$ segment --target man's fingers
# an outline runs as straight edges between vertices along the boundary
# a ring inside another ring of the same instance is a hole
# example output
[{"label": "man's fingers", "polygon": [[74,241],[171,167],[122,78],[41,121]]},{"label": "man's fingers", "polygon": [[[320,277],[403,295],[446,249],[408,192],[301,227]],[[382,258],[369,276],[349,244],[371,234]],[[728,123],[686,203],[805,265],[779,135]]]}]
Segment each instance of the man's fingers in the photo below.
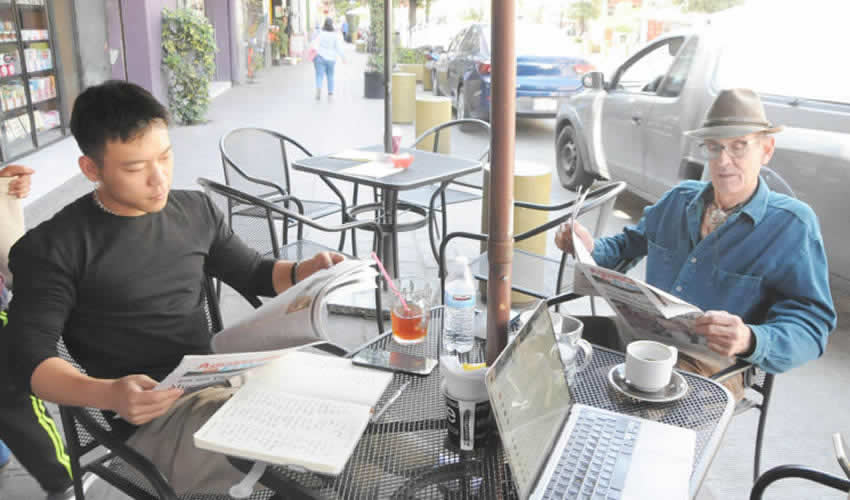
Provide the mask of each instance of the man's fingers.
[{"label": "man's fingers", "polygon": [[334,265],[341,262],[345,260],[345,258],[342,254],[334,252],[331,252],[330,255],[332,263],[332,265]]},{"label": "man's fingers", "polygon": [[14,165],[9,165],[2,169],[0,169],[0,177],[10,177],[22,175],[32,175],[35,171],[31,168],[20,165],[12,164]]}]

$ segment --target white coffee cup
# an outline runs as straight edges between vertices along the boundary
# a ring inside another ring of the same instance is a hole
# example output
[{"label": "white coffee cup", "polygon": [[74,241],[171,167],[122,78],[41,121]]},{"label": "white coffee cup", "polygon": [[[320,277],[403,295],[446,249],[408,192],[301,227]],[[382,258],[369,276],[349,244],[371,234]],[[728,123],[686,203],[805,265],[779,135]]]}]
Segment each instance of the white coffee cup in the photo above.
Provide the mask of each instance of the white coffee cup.
[{"label": "white coffee cup", "polygon": [[677,360],[678,350],[674,347],[653,341],[643,340],[629,343],[626,350],[625,375],[628,383],[641,391],[654,392],[663,388],[670,383],[673,367]]}]

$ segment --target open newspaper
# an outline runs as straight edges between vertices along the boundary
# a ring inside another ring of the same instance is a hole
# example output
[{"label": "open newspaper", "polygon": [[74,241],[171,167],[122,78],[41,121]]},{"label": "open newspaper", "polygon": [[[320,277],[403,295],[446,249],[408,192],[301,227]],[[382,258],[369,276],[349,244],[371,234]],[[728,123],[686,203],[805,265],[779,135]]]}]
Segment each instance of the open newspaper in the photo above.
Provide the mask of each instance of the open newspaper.
[{"label": "open newspaper", "polygon": [[[694,332],[694,320],[704,314],[700,308],[644,282],[613,270],[598,266],[578,236],[572,232],[573,245],[576,262],[574,276],[574,290],[577,294],[603,297],[616,313],[620,323],[619,333],[624,344],[637,340],[653,340],[675,346],[681,351],[696,359],[708,362],[713,366],[731,365],[733,360],[710,350],[705,337]],[[574,209],[577,215],[582,199],[581,195]]]},{"label": "open newspaper", "polygon": [[327,331],[327,296],[338,293],[350,293],[375,288],[377,273],[368,260],[349,259],[315,273],[269,301],[233,325],[226,328],[214,336],[211,347],[215,354],[185,356],[179,365],[156,388],[180,387],[189,390],[224,382],[250,369],[259,367],[278,358],[290,349],[324,341],[330,341]]}]

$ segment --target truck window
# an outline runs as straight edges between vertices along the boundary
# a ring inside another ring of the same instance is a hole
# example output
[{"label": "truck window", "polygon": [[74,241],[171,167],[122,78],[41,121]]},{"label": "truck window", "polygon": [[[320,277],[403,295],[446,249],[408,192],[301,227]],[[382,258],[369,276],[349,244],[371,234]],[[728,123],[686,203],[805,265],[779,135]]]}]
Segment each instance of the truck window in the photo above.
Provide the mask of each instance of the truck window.
[{"label": "truck window", "polygon": [[627,67],[620,73],[619,78],[615,83],[618,90],[640,93],[656,93],[662,81],[672,66],[675,54],[671,55],[670,44],[675,43],[681,43],[682,38],[671,38],[651,47],[649,51],[627,62]]},{"label": "truck window", "polygon": [[691,68],[692,62],[696,53],[698,38],[695,36],[690,38],[684,46],[679,51],[671,67],[669,72],[662,82],[657,94],[663,97],[677,97],[681,92],[684,86]]}]

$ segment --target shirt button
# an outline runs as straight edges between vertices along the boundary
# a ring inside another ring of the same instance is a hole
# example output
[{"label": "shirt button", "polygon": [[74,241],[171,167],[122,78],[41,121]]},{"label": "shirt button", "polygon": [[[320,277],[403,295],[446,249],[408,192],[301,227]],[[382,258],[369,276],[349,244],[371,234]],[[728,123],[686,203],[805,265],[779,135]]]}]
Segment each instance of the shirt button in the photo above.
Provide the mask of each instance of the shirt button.
[{"label": "shirt button", "polygon": [[677,286],[675,289],[676,289],[676,291],[680,292],[682,291],[682,287],[681,286]]},{"label": "shirt button", "polygon": [[696,263],[697,261],[698,260],[694,257],[692,258],[691,259],[691,263]]}]

